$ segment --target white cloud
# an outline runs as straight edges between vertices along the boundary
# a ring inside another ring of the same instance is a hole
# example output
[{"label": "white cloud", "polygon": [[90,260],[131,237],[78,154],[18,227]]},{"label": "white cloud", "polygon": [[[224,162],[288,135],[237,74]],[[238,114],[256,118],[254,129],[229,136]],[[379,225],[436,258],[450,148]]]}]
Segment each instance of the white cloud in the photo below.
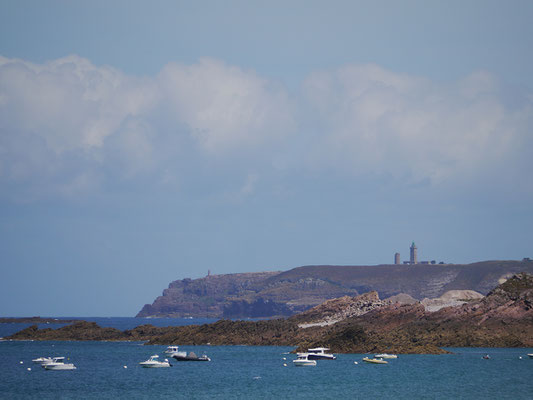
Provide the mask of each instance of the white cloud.
[{"label": "white cloud", "polygon": [[188,66],[174,63],[166,65],[158,77],[162,90],[168,100],[177,119],[189,126],[194,136],[205,150],[211,153],[219,153],[245,148],[253,148],[281,140],[293,127],[292,112],[288,97],[284,89],[254,74],[212,59],[203,59],[197,64]]},{"label": "white cloud", "polygon": [[375,174],[384,174],[414,181],[429,179],[434,185],[454,179],[469,180],[480,174],[488,173],[493,165],[504,159],[511,160],[517,143],[523,140],[532,121],[531,102],[525,102],[515,109],[506,108],[497,79],[485,72],[476,73],[455,84],[437,84],[425,79],[393,73],[377,66],[364,65],[345,67],[337,70],[317,73],[309,77],[304,85],[305,94],[312,110],[318,114],[324,134],[317,149],[313,162],[321,162],[331,167],[351,170],[354,175]]},{"label": "white cloud", "polygon": [[109,67],[96,67],[87,60],[77,56],[69,56],[40,65],[18,60],[2,59],[0,63],[2,102],[2,111],[10,126],[26,132],[30,132],[44,139],[48,147],[57,153],[75,149],[101,146],[105,138],[114,132],[126,116],[141,114],[148,107],[152,97],[148,87],[141,81],[128,77]]},{"label": "white cloud", "polygon": [[[41,64],[0,57],[0,185],[16,184],[37,196],[41,192],[70,196],[97,190],[107,180],[123,180],[135,184],[136,179],[182,187],[186,174],[191,181],[197,178],[189,163],[207,163],[219,180],[225,174],[248,177],[235,196],[245,196],[255,192],[259,183],[272,182],[267,173],[297,174],[311,170],[335,170],[352,178],[385,176],[397,182],[428,182],[437,185],[486,179],[496,172],[522,178],[525,169],[533,167],[527,149],[532,145],[533,99],[531,93],[512,92],[487,72],[477,72],[457,82],[436,83],[424,78],[395,73],[375,65],[350,65],[334,70],[317,72],[306,78],[299,98],[291,97],[283,87],[252,72],[210,58],[191,65],[168,63],[156,77],[130,77],[110,67],[98,66],[76,55]],[[209,171],[203,170],[201,179],[209,179]]]}]

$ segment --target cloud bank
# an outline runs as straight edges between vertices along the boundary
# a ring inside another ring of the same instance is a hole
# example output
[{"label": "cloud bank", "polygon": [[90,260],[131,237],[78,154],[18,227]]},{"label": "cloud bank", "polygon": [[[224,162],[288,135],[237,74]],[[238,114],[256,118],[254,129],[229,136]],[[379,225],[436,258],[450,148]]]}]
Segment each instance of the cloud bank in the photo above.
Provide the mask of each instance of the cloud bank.
[{"label": "cloud bank", "polygon": [[348,65],[334,70],[318,71],[307,77],[298,93],[290,93],[279,83],[213,59],[203,59],[192,65],[173,63],[165,65],[157,76],[149,77],[128,76],[110,67],[94,65],[88,60],[75,55],[40,64],[0,57],[0,186],[5,197],[29,200],[46,196],[70,196],[98,192],[107,185],[141,181],[159,185],[171,185],[192,174],[190,166],[195,163],[207,165],[201,173],[209,175],[209,168],[237,176],[244,184],[237,190],[248,195],[260,184],[264,174],[281,169],[290,174],[334,171],[356,181],[360,178],[378,178],[393,184],[422,182],[429,187],[469,185],[481,180],[497,185],[493,177],[509,176],[531,195],[533,188],[527,172],[533,167],[529,154],[532,142],[533,114],[533,94],[527,90],[507,87],[494,76],[482,71],[474,73],[457,82],[437,83],[424,78],[396,73],[375,65]]}]

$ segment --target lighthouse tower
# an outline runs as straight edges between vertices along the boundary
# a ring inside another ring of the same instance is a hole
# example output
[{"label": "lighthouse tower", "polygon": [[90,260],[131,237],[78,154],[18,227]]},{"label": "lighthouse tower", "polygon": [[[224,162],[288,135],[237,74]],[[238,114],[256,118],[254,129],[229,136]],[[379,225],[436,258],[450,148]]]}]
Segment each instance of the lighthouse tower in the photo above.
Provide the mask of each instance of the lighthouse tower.
[{"label": "lighthouse tower", "polygon": [[417,248],[413,240],[411,247],[410,248],[410,264],[416,264],[418,263],[417,258]]}]

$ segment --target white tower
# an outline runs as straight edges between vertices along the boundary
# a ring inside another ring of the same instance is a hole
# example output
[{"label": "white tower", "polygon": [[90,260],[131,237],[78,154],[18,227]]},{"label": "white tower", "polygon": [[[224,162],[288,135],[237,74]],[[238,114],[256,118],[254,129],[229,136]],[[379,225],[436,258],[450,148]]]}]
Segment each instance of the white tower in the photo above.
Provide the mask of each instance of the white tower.
[{"label": "white tower", "polygon": [[414,241],[413,241],[411,246],[410,249],[410,264],[417,264],[417,248]]}]

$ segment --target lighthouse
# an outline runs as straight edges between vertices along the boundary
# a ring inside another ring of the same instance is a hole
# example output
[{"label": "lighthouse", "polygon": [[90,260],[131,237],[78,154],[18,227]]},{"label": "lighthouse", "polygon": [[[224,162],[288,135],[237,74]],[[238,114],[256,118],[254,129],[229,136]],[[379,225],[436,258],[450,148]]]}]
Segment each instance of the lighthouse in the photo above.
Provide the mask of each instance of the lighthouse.
[{"label": "lighthouse", "polygon": [[418,263],[417,258],[417,248],[414,241],[413,241],[411,246],[410,249],[410,263],[411,265],[416,264]]}]

